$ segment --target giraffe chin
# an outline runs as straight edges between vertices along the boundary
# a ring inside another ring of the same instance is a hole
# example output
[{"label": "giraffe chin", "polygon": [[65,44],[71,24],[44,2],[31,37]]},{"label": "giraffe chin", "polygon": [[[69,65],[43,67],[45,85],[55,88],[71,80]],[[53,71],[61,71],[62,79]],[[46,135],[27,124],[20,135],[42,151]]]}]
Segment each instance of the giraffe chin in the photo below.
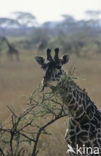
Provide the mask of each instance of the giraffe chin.
[{"label": "giraffe chin", "polygon": [[47,86],[44,84],[41,86],[41,88],[40,92],[43,92]]},{"label": "giraffe chin", "polygon": [[43,92],[45,88],[46,86],[47,88],[47,83],[43,80],[42,79],[41,86],[41,90],[39,91]]},{"label": "giraffe chin", "polygon": [[40,91],[43,92],[44,91],[46,87],[51,89],[55,87],[53,85],[49,83],[44,81],[43,79],[41,83],[42,85],[40,86],[42,86]]}]

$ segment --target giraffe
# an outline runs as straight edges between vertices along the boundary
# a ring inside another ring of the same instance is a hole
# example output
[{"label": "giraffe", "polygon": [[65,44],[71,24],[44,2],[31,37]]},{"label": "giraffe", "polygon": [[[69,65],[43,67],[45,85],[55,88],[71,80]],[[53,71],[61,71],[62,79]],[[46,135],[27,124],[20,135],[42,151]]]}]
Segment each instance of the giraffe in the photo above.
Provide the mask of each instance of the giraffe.
[{"label": "giraffe", "polygon": [[6,37],[2,37],[1,40],[2,41],[3,41],[7,44],[8,48],[7,54],[11,61],[13,57],[13,55],[15,55],[17,60],[19,61],[19,53],[17,49],[16,49],[11,45]]},{"label": "giraffe", "polygon": [[[101,113],[94,103],[90,98],[86,92],[85,89],[81,89],[68,74],[65,73],[62,67],[64,64],[68,63],[69,59],[69,55],[65,55],[60,59],[58,55],[59,53],[59,48],[55,48],[55,54],[54,58],[52,58],[50,49],[47,49],[47,63],[45,59],[45,58],[38,56],[35,57],[35,60],[40,64],[42,68],[45,72],[42,83],[42,91],[47,87],[51,88],[54,93],[58,92],[57,93],[61,96],[62,102],[66,105],[68,113],[68,128],[66,131],[65,137],[65,141],[67,146],[67,150],[68,156],[101,156]],[[52,85],[53,80],[57,82],[56,85]]]},{"label": "giraffe", "polygon": [[43,51],[47,44],[48,43],[44,40],[42,41],[41,41],[35,46],[37,47],[39,51]]}]

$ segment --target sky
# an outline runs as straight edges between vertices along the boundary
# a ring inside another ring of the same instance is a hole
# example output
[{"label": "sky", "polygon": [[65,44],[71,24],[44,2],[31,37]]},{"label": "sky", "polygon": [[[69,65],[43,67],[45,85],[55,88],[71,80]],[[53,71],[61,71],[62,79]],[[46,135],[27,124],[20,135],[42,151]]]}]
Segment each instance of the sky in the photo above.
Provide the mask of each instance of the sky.
[{"label": "sky", "polygon": [[77,19],[81,19],[85,17],[84,11],[85,12],[87,10],[101,10],[101,0],[0,0],[0,17],[11,17],[11,12],[19,11],[23,11],[33,13],[33,15],[35,15],[38,22],[41,23],[48,21],[57,21],[62,19],[62,16],[60,15],[67,14],[74,16]]}]

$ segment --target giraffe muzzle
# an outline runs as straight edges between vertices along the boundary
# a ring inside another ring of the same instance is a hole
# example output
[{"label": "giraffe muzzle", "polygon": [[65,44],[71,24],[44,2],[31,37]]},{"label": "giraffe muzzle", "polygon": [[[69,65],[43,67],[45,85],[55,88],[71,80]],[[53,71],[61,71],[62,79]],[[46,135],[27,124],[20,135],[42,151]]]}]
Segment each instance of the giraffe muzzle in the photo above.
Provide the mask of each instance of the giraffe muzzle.
[{"label": "giraffe muzzle", "polygon": [[41,83],[42,89],[41,87],[41,92],[44,91],[45,87],[47,86],[47,83],[44,78]]}]

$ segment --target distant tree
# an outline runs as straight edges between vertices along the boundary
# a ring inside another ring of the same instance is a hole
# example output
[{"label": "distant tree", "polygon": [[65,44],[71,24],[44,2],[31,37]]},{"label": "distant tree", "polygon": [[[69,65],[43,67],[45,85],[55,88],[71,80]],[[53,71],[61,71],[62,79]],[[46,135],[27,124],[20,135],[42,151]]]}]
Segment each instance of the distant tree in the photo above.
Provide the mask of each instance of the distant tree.
[{"label": "distant tree", "polygon": [[85,12],[88,17],[93,20],[95,20],[99,19],[99,18],[101,14],[101,10],[88,10]]},{"label": "distant tree", "polygon": [[75,23],[75,20],[73,16],[65,14],[62,15],[62,16],[65,22],[69,24],[69,23],[72,24],[70,23]]},{"label": "distant tree", "polygon": [[70,15],[64,15],[66,14],[62,15],[63,19],[57,26],[57,28],[60,34],[72,33],[71,32],[71,30],[75,28],[73,27],[76,27],[75,23],[76,25],[76,23],[75,19],[73,19],[75,18]]},{"label": "distant tree", "polygon": [[36,17],[32,14],[28,12],[24,12],[18,11],[19,12],[15,12],[13,13],[16,19],[21,25],[22,27],[26,27],[35,26],[37,24],[36,21]]},{"label": "distant tree", "polygon": [[9,18],[0,18],[0,27],[5,28],[5,27],[8,28],[15,27],[19,27],[20,25],[20,24],[17,20]]},{"label": "distant tree", "polygon": [[99,26],[100,22],[100,20],[101,10],[89,10],[85,12],[89,19],[88,22],[88,26],[89,24],[92,28],[92,26],[96,28],[97,27]]},{"label": "distant tree", "polygon": [[36,30],[34,30],[34,32],[32,36],[32,41],[35,43],[33,44],[45,43],[45,45],[46,45],[49,39],[49,35],[44,29],[40,28],[36,28]]},{"label": "distant tree", "polygon": [[45,28],[51,28],[53,23],[49,21],[48,21],[42,24],[44,25],[41,25]]}]

